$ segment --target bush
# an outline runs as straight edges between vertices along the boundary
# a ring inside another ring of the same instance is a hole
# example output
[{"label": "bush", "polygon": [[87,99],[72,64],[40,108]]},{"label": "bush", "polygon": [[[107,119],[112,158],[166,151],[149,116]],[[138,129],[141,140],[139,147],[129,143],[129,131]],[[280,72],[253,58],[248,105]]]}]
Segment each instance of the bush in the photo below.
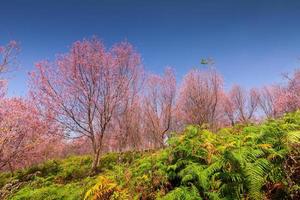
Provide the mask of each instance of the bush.
[{"label": "bush", "polygon": [[117,164],[119,157],[120,156],[116,153],[108,153],[104,155],[100,158],[99,162],[99,166],[98,167],[99,171],[103,171],[104,169],[109,170],[107,169],[111,169]]}]

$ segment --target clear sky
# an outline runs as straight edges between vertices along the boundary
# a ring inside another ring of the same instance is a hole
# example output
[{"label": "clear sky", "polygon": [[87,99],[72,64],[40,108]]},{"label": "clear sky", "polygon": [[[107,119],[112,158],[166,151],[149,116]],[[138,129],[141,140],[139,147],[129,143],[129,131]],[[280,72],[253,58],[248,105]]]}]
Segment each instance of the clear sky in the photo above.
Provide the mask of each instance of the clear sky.
[{"label": "clear sky", "polygon": [[66,53],[72,42],[95,35],[102,39],[107,47],[125,39],[132,43],[141,54],[146,70],[157,73],[162,73],[164,66],[174,66],[179,82],[186,72],[193,67],[200,66],[201,58],[210,57],[215,60],[217,69],[223,74],[226,88],[235,83],[248,88],[281,81],[281,72],[291,72],[300,66],[300,0],[294,0],[192,0],[94,0],[47,0],[40,1],[26,0],[0,0],[0,45],[12,39],[19,40],[22,49],[19,59],[21,68],[10,76],[8,96],[26,95],[28,74],[34,67],[34,63],[43,59],[54,60],[56,53]]}]

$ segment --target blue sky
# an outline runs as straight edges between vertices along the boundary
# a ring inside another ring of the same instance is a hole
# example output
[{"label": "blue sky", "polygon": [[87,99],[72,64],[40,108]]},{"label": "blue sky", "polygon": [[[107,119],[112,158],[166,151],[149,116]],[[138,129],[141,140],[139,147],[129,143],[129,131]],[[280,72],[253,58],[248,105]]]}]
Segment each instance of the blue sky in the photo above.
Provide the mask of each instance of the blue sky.
[{"label": "blue sky", "polygon": [[1,0],[0,11],[0,45],[12,39],[17,39],[21,44],[22,51],[19,57],[20,69],[10,76],[8,95],[13,96],[25,95],[27,90],[27,73],[34,69],[34,62],[45,59],[53,60],[57,54],[66,52],[72,43],[77,40],[95,35],[102,39],[107,47],[125,39],[132,43],[141,54],[146,70],[161,74],[165,66],[174,66],[179,82],[186,72],[193,67],[197,66],[201,67],[200,62],[201,58],[210,57],[215,60],[217,69],[223,74],[226,89],[233,84],[239,84],[247,88],[254,87],[281,81],[281,73],[290,72],[300,66],[300,1],[286,0],[212,0],[208,1],[194,0],[153,0],[149,1],[137,0],[75,0],[71,1],[61,0],[36,1],[30,0]]}]

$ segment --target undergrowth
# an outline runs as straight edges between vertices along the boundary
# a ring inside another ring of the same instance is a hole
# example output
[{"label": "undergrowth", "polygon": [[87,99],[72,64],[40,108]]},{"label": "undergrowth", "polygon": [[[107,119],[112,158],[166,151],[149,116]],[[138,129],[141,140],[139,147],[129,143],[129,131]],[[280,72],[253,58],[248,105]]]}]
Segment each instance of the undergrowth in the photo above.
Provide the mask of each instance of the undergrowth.
[{"label": "undergrowth", "polygon": [[90,171],[92,161],[90,156],[72,157],[62,160],[51,160],[39,165],[19,171],[12,177],[7,173],[0,173],[0,188],[16,180],[24,183],[15,191],[5,198],[16,200],[37,199],[51,200],[56,199],[84,199],[119,200],[134,199],[148,200],[157,199],[161,200],[236,199],[300,199],[299,171],[300,161],[299,155],[300,133],[300,112],[285,115],[282,119],[267,121],[259,125],[252,124],[220,129],[216,134],[197,126],[189,126],[181,133],[173,133],[168,141],[168,146],[164,149],[156,151],[142,152],[109,153],[102,156],[98,170],[98,174],[91,176]]}]

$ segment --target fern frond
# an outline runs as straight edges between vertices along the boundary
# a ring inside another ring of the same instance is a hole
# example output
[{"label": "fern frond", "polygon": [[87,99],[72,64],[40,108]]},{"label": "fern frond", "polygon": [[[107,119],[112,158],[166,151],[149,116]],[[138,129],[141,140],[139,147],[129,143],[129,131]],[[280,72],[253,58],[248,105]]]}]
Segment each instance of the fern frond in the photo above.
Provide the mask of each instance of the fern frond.
[{"label": "fern frond", "polygon": [[126,191],[123,191],[118,188],[117,184],[113,182],[109,179],[105,177],[101,176],[98,178],[98,182],[92,188],[87,191],[85,195],[84,200],[125,200],[129,198],[129,197]]}]

